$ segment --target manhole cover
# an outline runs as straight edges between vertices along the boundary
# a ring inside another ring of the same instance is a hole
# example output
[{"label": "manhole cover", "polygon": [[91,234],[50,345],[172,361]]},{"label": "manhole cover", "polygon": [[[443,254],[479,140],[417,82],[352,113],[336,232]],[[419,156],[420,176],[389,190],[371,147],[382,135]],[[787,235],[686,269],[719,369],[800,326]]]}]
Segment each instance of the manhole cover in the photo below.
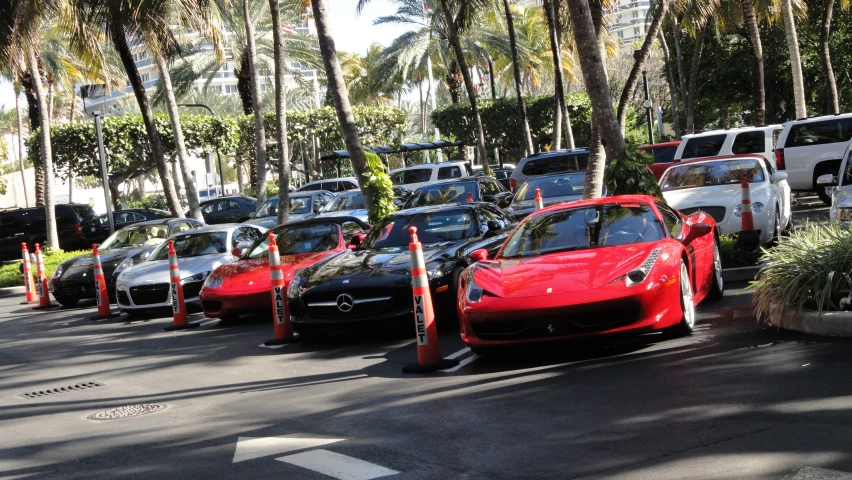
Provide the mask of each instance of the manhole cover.
[{"label": "manhole cover", "polygon": [[133,405],[118,407],[93,414],[87,417],[88,419],[97,420],[108,420],[131,417],[139,416],[157,412],[166,408],[166,405],[160,404],[141,404],[137,405]]}]

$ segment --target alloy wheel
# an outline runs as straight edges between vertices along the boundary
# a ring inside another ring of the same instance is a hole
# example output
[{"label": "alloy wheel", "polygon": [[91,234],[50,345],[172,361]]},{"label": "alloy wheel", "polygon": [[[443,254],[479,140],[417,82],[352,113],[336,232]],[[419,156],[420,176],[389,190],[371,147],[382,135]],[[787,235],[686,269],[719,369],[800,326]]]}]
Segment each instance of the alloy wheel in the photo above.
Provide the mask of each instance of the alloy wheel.
[{"label": "alloy wheel", "polygon": [[682,303],[684,319],[685,322],[691,330],[695,324],[695,312],[693,302],[693,296],[686,264],[684,263],[681,268],[681,276],[680,280],[682,296]]}]

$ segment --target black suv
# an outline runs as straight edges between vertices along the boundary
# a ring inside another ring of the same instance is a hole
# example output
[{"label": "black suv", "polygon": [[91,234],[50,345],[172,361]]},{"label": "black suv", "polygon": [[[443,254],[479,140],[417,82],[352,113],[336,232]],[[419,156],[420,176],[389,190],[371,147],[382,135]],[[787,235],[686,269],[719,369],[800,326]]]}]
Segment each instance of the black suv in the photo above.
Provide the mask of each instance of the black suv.
[{"label": "black suv", "polygon": [[[26,242],[29,250],[33,253],[35,242],[44,245],[46,238],[46,229],[45,210],[43,206],[0,210],[0,260],[21,259],[21,243]],[[55,206],[59,241],[61,249],[67,251],[88,249],[100,238],[100,222],[91,206],[83,204],[61,204]]]},{"label": "black suv", "polygon": [[256,199],[244,196],[231,196],[204,201],[200,203],[201,210],[205,223],[210,224],[240,223],[247,221],[256,212]]}]

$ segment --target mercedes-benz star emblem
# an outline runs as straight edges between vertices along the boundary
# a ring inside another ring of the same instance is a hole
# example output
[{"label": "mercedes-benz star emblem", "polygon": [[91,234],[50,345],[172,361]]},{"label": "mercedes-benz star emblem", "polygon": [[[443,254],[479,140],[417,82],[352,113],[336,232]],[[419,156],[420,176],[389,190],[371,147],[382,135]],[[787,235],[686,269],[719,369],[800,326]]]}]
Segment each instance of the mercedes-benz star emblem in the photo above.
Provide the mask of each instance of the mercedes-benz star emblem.
[{"label": "mercedes-benz star emblem", "polygon": [[348,294],[342,294],[337,297],[336,302],[338,309],[343,312],[347,312],[351,311],[354,305],[354,301],[352,297]]}]

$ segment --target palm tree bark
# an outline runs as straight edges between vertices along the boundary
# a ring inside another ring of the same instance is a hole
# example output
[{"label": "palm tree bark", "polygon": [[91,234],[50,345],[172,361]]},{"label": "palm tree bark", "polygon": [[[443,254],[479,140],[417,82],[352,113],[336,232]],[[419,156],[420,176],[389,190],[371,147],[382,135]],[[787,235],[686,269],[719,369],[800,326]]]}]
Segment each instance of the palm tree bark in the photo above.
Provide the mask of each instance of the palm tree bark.
[{"label": "palm tree bark", "polygon": [[670,92],[670,99],[672,114],[672,123],[676,138],[680,139],[682,135],[680,128],[679,112],[675,85],[671,65],[671,58],[664,32],[663,32],[662,28],[659,33],[660,43],[664,58],[667,80]]},{"label": "palm tree bark", "polygon": [[[559,84],[559,90],[558,99],[561,110],[565,137],[568,148],[572,149],[576,148],[571,121],[567,106],[564,89],[563,67],[561,61],[557,67],[557,71],[560,79]],[[558,16],[558,9],[556,9],[555,21],[558,58],[562,60],[562,45],[563,40],[562,23]]]},{"label": "palm tree bark", "polygon": [[[573,24],[574,36],[586,89],[592,106],[593,118],[600,135],[602,144],[609,161],[623,158],[627,150],[612,103],[607,77],[588,1],[584,0],[566,0]],[[598,156],[593,165],[591,160],[587,171],[593,171],[593,180],[589,194],[593,199],[602,196],[603,182],[603,173],[606,161]]]},{"label": "palm tree bark", "polygon": [[473,83],[460,41],[458,29],[453,17],[448,0],[441,0],[441,7],[446,23],[449,40],[453,48],[455,55],[455,59],[461,72],[468,95],[471,106],[477,144],[477,153],[485,175],[491,174],[486,151],[484,131],[479,111],[475,87]]},{"label": "palm tree bark", "polygon": [[675,48],[676,62],[678,70],[678,80],[680,88],[681,100],[685,110],[689,100],[688,97],[689,93],[687,89],[687,80],[682,47],[682,34],[680,25],[676,13],[672,13],[673,33]]},{"label": "palm tree bark", "polygon": [[256,137],[255,142],[255,159],[257,167],[256,176],[256,196],[258,205],[262,204],[267,200],[266,191],[267,157],[264,119],[261,101],[261,92],[257,58],[254,25],[249,6],[250,0],[243,0],[242,4],[247,38],[247,47],[252,100],[254,113]]},{"label": "palm tree bark", "polygon": [[509,36],[511,57],[516,94],[517,94],[526,151],[526,155],[530,155],[534,153],[534,148],[528,120],[526,107],[522,92],[521,78],[520,73],[520,64],[518,56],[517,41],[514,25],[514,21],[509,2],[508,0],[503,0],[503,3],[506,17],[508,34]]},{"label": "palm tree bark", "polygon": [[349,100],[349,95],[339,62],[334,41],[330,31],[327,15],[327,8],[325,0],[311,0],[317,34],[327,78],[328,86],[337,115],[340,129],[346,147],[367,208],[371,209],[373,202],[371,191],[365,187],[365,174],[368,170],[365,154],[362,147]]},{"label": "palm tree bark", "polygon": [[694,117],[695,96],[697,95],[697,79],[699,71],[701,55],[707,27],[709,23],[709,18],[705,24],[697,27],[694,50],[691,66],[689,81],[686,109],[686,124],[687,134],[691,134],[695,132]]},{"label": "palm tree bark", "polygon": [[167,205],[173,217],[182,218],[184,216],[175,185],[170,175],[159,133],[156,128],[152,110],[145,91],[145,87],[134,61],[126,36],[123,25],[116,25],[111,30],[111,36],[112,42],[118,53],[131,85],[141,113],[150,145],[152,154],[158,171]]},{"label": "palm tree bark", "polygon": [[835,0],[826,0],[824,16],[823,17],[820,40],[820,55],[822,66],[824,70],[826,78],[825,93],[826,97],[825,114],[836,114],[840,113],[839,99],[835,75],[833,69],[830,54],[829,38]]},{"label": "palm tree bark", "polygon": [[[33,78],[33,74],[27,70],[20,73],[20,80],[27,101],[29,124],[29,131],[34,132],[39,129],[41,125],[39,103],[36,96]],[[34,165],[34,187],[35,205],[44,205],[44,171],[42,165]]]},{"label": "palm tree bark", "polygon": [[543,0],[543,6],[547,23],[549,42],[550,42],[552,59],[554,67],[554,93],[553,134],[551,150],[559,150],[561,147],[561,141],[562,111],[560,97],[564,99],[561,58],[559,50],[559,41],[557,37],[555,15],[552,0]]},{"label": "palm tree bark", "polygon": [[27,48],[27,62],[30,72],[36,98],[39,108],[40,123],[39,136],[42,160],[46,180],[44,188],[44,202],[46,225],[46,246],[54,250],[59,250],[59,242],[55,211],[55,201],[53,192],[54,186],[54,175],[49,122],[46,95],[39,71],[39,67],[35,52],[31,48]]},{"label": "palm tree bark", "polygon": [[280,15],[279,0],[269,0],[273,34],[274,62],[275,76],[274,80],[275,88],[276,136],[278,144],[279,197],[277,220],[278,224],[285,223],[289,218],[289,208],[283,208],[289,205],[289,183],[291,166],[289,157],[290,153],[287,135],[287,123],[286,110],[287,106],[285,76],[284,66],[286,61],[284,51],[282,25]]},{"label": "palm tree bark", "polygon": [[765,92],[764,67],[764,62],[761,39],[755,12],[753,0],[741,0],[744,22],[746,25],[753,53],[754,65],[754,118],[753,122],[756,126],[765,124],[766,113]]},{"label": "palm tree bark", "polygon": [[178,162],[182,176],[187,201],[189,208],[190,217],[202,222],[205,221],[201,212],[197,189],[193,177],[192,177],[181,124],[179,111],[172,84],[168,67],[164,55],[155,51],[154,55],[160,76],[160,84],[164,93],[168,113],[173,132],[175,146]]},{"label": "palm tree bark", "polygon": [[[603,167],[600,165],[605,165],[606,157],[601,144],[601,137],[593,114],[590,119],[589,159],[584,184],[583,198],[592,198],[595,192],[602,191],[602,186],[604,181],[603,174]],[[606,58],[605,41],[606,32],[603,27],[604,19],[604,10],[602,0],[589,0],[589,7],[596,39],[596,45],[602,60]],[[604,67],[604,74],[606,75],[605,65]]]},{"label": "palm tree bark", "polygon": [[669,5],[668,0],[661,0],[657,3],[651,23],[649,27],[642,46],[639,51],[639,56],[635,59],[631,70],[626,81],[620,97],[617,113],[619,123],[622,135],[624,134],[628,107],[634,96],[639,80],[640,75],[643,69],[662,24],[662,21]]},{"label": "palm tree bark", "polygon": [[792,72],[796,118],[803,118],[807,117],[807,112],[805,96],[800,52],[791,0],[780,0],[781,12],[785,27],[786,39],[789,53]]},{"label": "palm tree bark", "polygon": [[17,127],[18,155],[19,166],[21,175],[23,192],[25,201],[25,206],[29,208],[29,203],[27,195],[26,179],[23,156],[23,120],[20,113],[19,98],[20,93],[16,86],[15,91],[15,103]]}]

